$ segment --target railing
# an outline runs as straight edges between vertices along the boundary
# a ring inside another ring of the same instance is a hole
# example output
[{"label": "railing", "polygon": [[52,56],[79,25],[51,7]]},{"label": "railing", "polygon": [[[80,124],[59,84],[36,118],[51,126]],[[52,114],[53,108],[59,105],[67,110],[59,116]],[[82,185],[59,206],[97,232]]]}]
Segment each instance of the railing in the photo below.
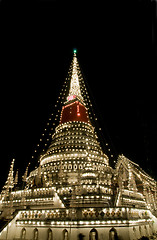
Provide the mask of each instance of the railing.
[{"label": "railing", "polygon": [[143,209],[127,208],[111,208],[108,207],[104,208],[94,208],[74,209],[73,208],[67,209],[63,209],[43,210],[33,210],[21,211],[21,215],[20,215],[18,220],[26,221],[33,220],[31,221],[54,220],[60,220],[65,221],[69,219],[73,218],[73,220],[81,219],[84,220],[88,219],[91,220],[98,220],[127,219],[136,219],[138,218],[143,219],[147,219],[151,216],[150,215],[149,211]]}]

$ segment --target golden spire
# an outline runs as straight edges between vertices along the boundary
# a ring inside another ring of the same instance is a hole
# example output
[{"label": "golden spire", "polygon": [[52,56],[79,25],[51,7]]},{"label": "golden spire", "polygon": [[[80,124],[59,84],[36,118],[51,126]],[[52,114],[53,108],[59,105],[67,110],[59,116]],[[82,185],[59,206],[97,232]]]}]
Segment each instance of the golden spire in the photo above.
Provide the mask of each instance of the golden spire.
[{"label": "golden spire", "polygon": [[83,96],[82,98],[80,87],[79,76],[79,72],[78,70],[79,66],[77,58],[76,53],[77,52],[75,48],[73,51],[72,69],[72,74],[71,78],[70,87],[69,93],[67,99],[69,101],[73,100],[72,99],[76,98],[76,97],[82,101],[83,101]]}]

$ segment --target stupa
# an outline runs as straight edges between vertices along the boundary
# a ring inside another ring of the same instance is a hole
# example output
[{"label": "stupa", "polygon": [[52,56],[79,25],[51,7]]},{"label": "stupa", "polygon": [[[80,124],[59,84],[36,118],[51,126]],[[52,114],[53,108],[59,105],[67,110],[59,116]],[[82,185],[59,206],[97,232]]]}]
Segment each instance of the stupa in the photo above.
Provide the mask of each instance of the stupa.
[{"label": "stupa", "polygon": [[50,143],[45,152],[41,154],[38,167],[29,173],[29,165],[23,177],[24,186],[18,189],[18,172],[14,173],[14,160],[12,161],[7,180],[0,194],[0,219],[3,224],[0,233],[0,239],[17,240],[17,239],[34,240],[76,240],[80,239],[89,240],[111,240],[115,239],[128,240],[134,240],[142,238],[144,236],[149,239],[156,238],[157,230],[157,183],[135,163],[123,155],[119,155],[115,167],[111,167],[109,163],[109,157],[103,150],[94,126],[90,116],[89,107],[90,104],[78,62],[76,49],[74,50],[72,62],[67,80],[66,93],[61,109],[59,123],[55,128]]}]

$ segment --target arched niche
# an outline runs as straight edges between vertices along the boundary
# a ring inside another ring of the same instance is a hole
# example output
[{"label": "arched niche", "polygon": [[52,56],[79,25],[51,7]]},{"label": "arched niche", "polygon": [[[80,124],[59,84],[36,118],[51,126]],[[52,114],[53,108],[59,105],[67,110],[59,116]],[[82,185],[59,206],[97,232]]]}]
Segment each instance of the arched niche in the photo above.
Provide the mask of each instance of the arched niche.
[{"label": "arched niche", "polygon": [[69,240],[68,232],[67,229],[64,229],[63,232],[63,238],[61,239],[65,240]]},{"label": "arched niche", "polygon": [[89,240],[98,240],[98,233],[96,229],[92,229],[89,234]]},{"label": "arched niche", "polygon": [[110,229],[109,234],[109,240],[118,240],[118,237],[116,229],[114,227]]}]

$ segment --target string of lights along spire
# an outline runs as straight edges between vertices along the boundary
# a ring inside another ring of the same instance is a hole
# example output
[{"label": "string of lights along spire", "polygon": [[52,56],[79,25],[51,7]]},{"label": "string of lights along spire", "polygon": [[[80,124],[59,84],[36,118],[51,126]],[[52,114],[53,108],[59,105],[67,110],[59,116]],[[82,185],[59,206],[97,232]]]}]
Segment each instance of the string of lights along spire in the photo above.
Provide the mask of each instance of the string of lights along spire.
[{"label": "string of lights along spire", "polygon": [[[100,143],[98,135],[93,121],[95,117],[92,111],[92,106],[84,80],[77,59],[77,51],[74,49],[72,62],[66,79],[54,109],[44,130],[35,150],[32,161],[38,158],[38,153],[42,146],[43,150],[40,154],[38,166],[30,171],[30,162],[27,166],[21,181],[18,177],[18,171],[14,170],[15,159],[12,160],[7,179],[0,194],[0,240],[6,239],[11,240],[23,239],[28,240],[107,240],[136,240],[146,236],[150,239],[157,239],[157,182],[140,168],[138,164],[129,159],[123,155],[119,155],[117,159],[114,167],[110,166],[108,151],[104,152]],[[109,145],[105,145],[107,149]]]},{"label": "string of lights along spire", "polygon": [[[97,122],[98,118],[95,113],[87,88],[86,84],[84,79],[78,62],[77,55],[77,49],[73,49],[73,58],[68,72],[68,76],[66,77],[59,95],[55,105],[54,106],[53,111],[50,115],[47,122],[45,127],[37,144],[32,155],[32,159],[38,158],[39,163],[40,154],[42,155],[47,149],[52,139],[52,136],[55,130],[56,126],[60,123],[65,120],[65,116],[68,115],[68,103],[73,101],[77,99],[71,108],[77,108],[77,115],[73,120],[79,121],[82,117],[94,125],[95,123],[95,133],[103,140],[99,143],[105,145],[105,149],[103,149],[108,156],[108,157],[113,159],[113,151],[111,151],[112,147],[111,146],[106,139],[101,133],[101,128]],[[64,118],[62,117],[63,111],[62,105],[64,105]],[[72,111],[70,111],[71,115],[72,117]]]}]

